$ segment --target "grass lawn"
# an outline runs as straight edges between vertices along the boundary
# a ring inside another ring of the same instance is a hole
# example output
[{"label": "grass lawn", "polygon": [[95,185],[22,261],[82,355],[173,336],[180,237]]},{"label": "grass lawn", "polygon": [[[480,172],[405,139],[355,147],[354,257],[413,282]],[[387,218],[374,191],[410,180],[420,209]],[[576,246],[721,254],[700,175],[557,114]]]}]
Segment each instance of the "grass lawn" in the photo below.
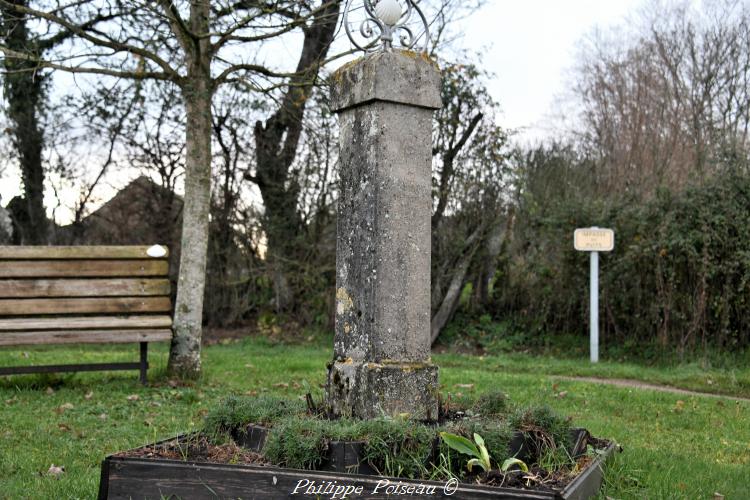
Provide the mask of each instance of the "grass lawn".
[{"label": "grass lawn", "polygon": [[[315,341],[305,345],[274,344],[260,338],[205,348],[204,352],[204,379],[192,387],[172,387],[163,375],[166,362],[166,345],[151,346],[152,387],[143,388],[137,382],[137,372],[98,372],[50,377],[36,376],[0,378],[0,498],[94,498],[97,492],[100,462],[107,454],[182,433],[198,427],[206,410],[230,393],[270,392],[299,397],[310,387],[321,397],[326,363],[331,355],[330,341]],[[547,403],[599,437],[615,438],[624,448],[607,472],[607,484],[603,494],[615,498],[712,498],[716,491],[731,499],[748,498],[750,485],[750,402],[731,399],[689,396],[555,379],[555,375],[579,375],[636,379],[691,389],[748,397],[750,393],[750,364],[734,370],[704,370],[698,365],[658,368],[606,363],[591,368],[586,360],[560,360],[519,355],[475,357],[447,354],[434,357],[441,367],[442,392],[478,392],[501,388],[517,403]],[[0,365],[137,360],[137,347],[129,345],[0,350]],[[45,473],[52,464],[65,466],[65,472],[57,477]]]}]

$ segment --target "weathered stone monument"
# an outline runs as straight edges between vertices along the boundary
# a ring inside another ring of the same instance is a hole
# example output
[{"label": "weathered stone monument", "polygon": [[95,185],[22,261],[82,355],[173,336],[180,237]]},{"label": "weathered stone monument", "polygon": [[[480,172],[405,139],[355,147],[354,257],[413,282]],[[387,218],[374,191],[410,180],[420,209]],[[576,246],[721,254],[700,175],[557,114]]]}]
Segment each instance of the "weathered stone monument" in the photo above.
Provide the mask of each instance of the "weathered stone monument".
[{"label": "weathered stone monument", "polygon": [[[334,415],[367,418],[402,415],[421,420],[436,420],[438,411],[438,370],[430,359],[431,145],[433,111],[441,106],[439,69],[426,55],[412,51],[391,49],[392,35],[398,28],[393,19],[404,19],[409,12],[380,19],[383,50],[370,54],[339,69],[332,77],[332,108],[340,117],[340,192],[338,205],[336,309],[334,359],[328,371],[327,393],[328,405]],[[379,8],[392,7],[395,0],[383,0],[374,6],[367,0],[373,13]]]}]

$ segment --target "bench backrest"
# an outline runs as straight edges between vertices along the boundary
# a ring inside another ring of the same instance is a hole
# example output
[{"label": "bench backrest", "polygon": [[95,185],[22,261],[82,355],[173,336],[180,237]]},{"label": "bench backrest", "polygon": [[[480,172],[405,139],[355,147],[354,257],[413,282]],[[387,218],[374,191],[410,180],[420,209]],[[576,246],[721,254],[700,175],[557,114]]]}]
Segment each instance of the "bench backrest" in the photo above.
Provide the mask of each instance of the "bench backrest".
[{"label": "bench backrest", "polygon": [[0,246],[0,345],[76,343],[111,343],[169,340],[171,336],[171,316],[170,283],[168,277],[168,253],[166,247],[126,246]]}]

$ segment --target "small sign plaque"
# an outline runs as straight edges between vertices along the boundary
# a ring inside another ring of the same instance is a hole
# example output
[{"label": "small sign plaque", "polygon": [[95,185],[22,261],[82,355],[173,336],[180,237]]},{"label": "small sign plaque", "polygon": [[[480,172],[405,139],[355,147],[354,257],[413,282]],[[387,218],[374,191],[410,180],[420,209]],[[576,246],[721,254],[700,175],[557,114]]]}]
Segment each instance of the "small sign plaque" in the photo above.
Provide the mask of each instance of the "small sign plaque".
[{"label": "small sign plaque", "polygon": [[604,252],[612,251],[614,248],[614,231],[610,229],[591,227],[593,228],[579,228],[574,231],[574,248],[579,251]]}]

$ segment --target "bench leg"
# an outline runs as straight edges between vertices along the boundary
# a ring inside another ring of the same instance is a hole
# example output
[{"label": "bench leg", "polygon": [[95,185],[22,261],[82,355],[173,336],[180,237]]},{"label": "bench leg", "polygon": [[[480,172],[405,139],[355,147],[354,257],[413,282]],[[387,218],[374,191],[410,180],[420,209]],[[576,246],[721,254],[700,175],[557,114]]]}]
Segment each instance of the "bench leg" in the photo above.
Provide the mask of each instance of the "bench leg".
[{"label": "bench leg", "polygon": [[147,385],[147,377],[148,363],[147,359],[148,349],[148,342],[140,342],[140,380],[143,385]]}]

